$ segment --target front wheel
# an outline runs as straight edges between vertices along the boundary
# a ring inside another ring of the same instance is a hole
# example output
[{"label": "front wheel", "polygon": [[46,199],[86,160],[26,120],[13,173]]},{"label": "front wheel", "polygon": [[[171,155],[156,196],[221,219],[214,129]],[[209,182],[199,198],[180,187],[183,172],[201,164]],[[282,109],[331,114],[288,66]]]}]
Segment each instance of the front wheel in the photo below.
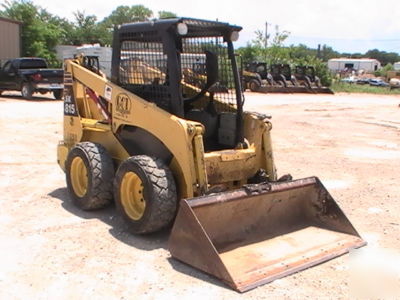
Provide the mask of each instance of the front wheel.
[{"label": "front wheel", "polygon": [[257,80],[253,79],[249,82],[249,87],[252,92],[256,92],[259,91],[260,87],[261,87],[261,83]]},{"label": "front wheel", "polygon": [[284,75],[282,75],[280,76],[283,87],[286,88],[287,86],[286,79]]},{"label": "front wheel", "polygon": [[112,192],[114,172],[113,162],[111,158],[104,147],[99,144],[88,142],[83,142],[76,145],[69,153],[66,162],[66,173],[67,187],[75,205],[84,210],[92,210],[102,208],[111,202],[113,196]]},{"label": "front wheel", "polygon": [[311,90],[312,89],[311,80],[310,81],[309,77],[305,77],[305,86],[309,89]]},{"label": "front wheel", "polygon": [[29,100],[32,99],[33,92],[33,88],[31,84],[28,82],[24,82],[26,83],[23,83],[21,90],[22,97]]},{"label": "front wheel", "polygon": [[116,174],[114,182],[114,198],[118,209],[130,227],[131,231],[136,234],[141,234],[155,232],[170,225],[175,216],[177,207],[177,195],[174,177],[169,169],[162,160],[144,155],[137,155],[129,158],[120,165]]},{"label": "front wheel", "polygon": [[321,82],[319,78],[320,77],[315,76],[315,83],[316,87],[321,88]]},{"label": "front wheel", "polygon": [[63,89],[56,89],[58,90],[53,90],[53,95],[55,99],[60,100],[62,99],[63,93]]}]

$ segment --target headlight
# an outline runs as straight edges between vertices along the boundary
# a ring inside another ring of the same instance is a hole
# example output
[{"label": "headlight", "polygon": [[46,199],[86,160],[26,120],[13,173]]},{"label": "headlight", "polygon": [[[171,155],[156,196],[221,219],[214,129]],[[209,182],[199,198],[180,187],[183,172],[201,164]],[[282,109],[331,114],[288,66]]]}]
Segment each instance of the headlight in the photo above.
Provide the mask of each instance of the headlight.
[{"label": "headlight", "polygon": [[239,32],[237,31],[233,31],[230,36],[230,40],[233,42],[237,41],[239,38]]},{"label": "headlight", "polygon": [[184,23],[178,23],[177,26],[177,31],[179,35],[186,35],[188,32],[188,26]]}]

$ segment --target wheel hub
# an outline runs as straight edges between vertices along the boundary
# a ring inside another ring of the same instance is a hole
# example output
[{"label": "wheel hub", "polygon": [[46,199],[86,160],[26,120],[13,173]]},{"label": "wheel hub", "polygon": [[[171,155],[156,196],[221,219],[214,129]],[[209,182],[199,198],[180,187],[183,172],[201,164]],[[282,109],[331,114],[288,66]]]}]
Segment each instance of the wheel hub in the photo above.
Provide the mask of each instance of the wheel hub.
[{"label": "wheel hub", "polygon": [[80,157],[75,157],[72,162],[71,165],[71,181],[73,189],[75,193],[78,197],[82,197],[86,194],[88,185],[88,178],[87,169],[82,158]]},{"label": "wheel hub", "polygon": [[120,192],[121,202],[124,208],[124,210],[130,218],[137,221],[137,220],[141,219],[144,213],[146,205],[143,192],[144,188],[143,187],[143,183],[139,176],[133,172],[127,172],[123,177],[120,187]]}]

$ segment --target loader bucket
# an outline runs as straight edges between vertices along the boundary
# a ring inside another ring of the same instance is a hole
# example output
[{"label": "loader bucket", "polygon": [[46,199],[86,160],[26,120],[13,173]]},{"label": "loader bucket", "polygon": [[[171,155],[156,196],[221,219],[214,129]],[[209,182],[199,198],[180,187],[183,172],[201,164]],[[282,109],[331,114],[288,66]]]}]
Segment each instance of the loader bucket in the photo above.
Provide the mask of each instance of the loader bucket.
[{"label": "loader bucket", "polygon": [[195,267],[220,279],[237,291],[243,292],[264,284],[339,256],[354,248],[362,247],[367,243],[362,239],[316,176],[293,181],[278,183],[250,185],[244,188],[233,191],[199,197],[181,201],[180,208],[169,241],[169,249],[173,257],[185,263]]}]

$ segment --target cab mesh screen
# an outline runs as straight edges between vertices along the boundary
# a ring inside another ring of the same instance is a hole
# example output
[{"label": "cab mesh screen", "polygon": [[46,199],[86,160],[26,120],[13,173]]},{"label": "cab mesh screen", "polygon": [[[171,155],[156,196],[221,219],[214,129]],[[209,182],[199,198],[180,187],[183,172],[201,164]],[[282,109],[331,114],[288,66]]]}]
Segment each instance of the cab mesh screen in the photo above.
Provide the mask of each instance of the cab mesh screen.
[{"label": "cab mesh screen", "polygon": [[184,98],[188,96],[184,92],[190,90],[191,94],[198,92],[205,87],[207,81],[206,58],[206,51],[210,51],[216,55],[218,59],[218,81],[211,87],[210,92],[214,93],[215,105],[218,111],[233,111],[236,107],[236,97],[234,80],[231,61],[228,55],[228,50],[226,45],[223,41],[222,37],[200,37],[198,38],[186,38],[182,39],[182,52],[180,56],[183,85]]},{"label": "cab mesh screen", "polygon": [[155,42],[150,31],[148,40],[142,35],[140,41],[123,41],[121,47],[119,73],[119,79],[120,85],[146,100],[156,103],[160,107],[168,111],[170,110],[170,104],[171,98],[169,90],[169,85],[167,73],[167,55],[163,53],[163,45],[159,42]]}]

